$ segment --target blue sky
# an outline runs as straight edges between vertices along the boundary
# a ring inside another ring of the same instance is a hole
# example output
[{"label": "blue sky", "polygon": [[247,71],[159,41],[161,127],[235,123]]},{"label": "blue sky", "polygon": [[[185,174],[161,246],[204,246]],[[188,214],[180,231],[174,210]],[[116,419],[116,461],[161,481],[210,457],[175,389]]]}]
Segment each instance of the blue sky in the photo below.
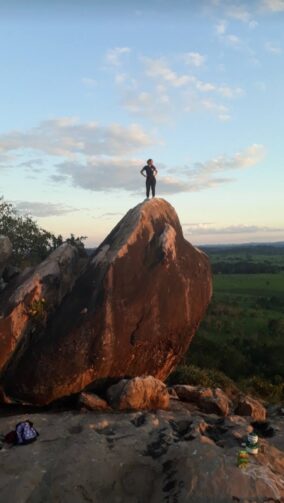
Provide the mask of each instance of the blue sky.
[{"label": "blue sky", "polygon": [[88,236],[88,245],[97,245],[125,213],[144,198],[144,180],[139,173],[147,158],[152,157],[158,170],[157,193],[173,204],[179,215],[186,237],[194,244],[284,240],[283,165],[284,157],[282,143],[284,108],[283,90],[284,24],[284,0],[237,1],[215,0],[87,1],[0,1],[1,112],[0,131],[0,193],[22,211],[30,213],[44,228],[68,236],[70,232]]}]

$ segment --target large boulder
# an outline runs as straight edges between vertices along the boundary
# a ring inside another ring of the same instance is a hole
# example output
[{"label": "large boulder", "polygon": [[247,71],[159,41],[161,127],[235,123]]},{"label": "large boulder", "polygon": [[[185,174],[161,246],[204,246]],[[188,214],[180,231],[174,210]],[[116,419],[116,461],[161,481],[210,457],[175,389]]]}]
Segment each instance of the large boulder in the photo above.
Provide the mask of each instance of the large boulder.
[{"label": "large boulder", "polygon": [[[30,403],[45,404],[64,396],[79,392],[87,386],[102,384],[105,380],[150,375],[163,381],[184,355],[197,328],[204,315],[212,294],[212,284],[210,264],[207,256],[184,239],[180,223],[173,207],[162,199],[154,199],[140,204],[127,213],[98,248],[72,289],[50,316],[44,329],[37,330],[30,341],[18,345],[0,379],[3,393],[12,398]],[[13,338],[11,331],[10,344]]]},{"label": "large boulder", "polygon": [[121,410],[128,409],[140,410],[147,409],[166,409],[169,407],[170,397],[166,385],[157,379],[156,379],[151,376],[145,377],[138,377],[128,380],[129,379],[124,379],[109,388],[107,394],[108,401],[113,408]]}]

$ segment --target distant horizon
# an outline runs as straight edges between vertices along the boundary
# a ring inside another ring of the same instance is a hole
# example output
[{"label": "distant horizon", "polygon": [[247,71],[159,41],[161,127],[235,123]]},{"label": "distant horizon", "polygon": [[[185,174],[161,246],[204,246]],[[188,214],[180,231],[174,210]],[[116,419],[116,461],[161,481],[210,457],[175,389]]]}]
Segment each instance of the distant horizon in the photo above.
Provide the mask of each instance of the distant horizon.
[{"label": "distant horizon", "polygon": [[[228,247],[233,246],[231,247],[254,246],[268,245],[266,246],[275,245],[279,245],[279,248],[280,247],[284,246],[284,241],[280,241],[278,242],[253,242],[233,243],[216,243],[208,244],[194,243],[194,246],[199,247]],[[101,243],[96,246],[86,246],[86,249],[90,249],[89,250],[98,248],[101,244]]]},{"label": "distant horizon", "polygon": [[152,158],[158,170],[156,195],[169,199],[176,210],[182,224],[186,238],[198,244],[284,241],[284,160],[282,140],[284,109],[284,0],[144,0],[91,2],[87,0],[51,0],[47,2],[12,0],[0,6],[0,42],[3,70],[0,83],[1,109],[0,140],[0,193],[21,211],[29,211],[42,226],[57,234],[87,235],[90,243],[101,242],[114,226],[118,218],[145,196],[145,180],[139,173],[148,158]]}]

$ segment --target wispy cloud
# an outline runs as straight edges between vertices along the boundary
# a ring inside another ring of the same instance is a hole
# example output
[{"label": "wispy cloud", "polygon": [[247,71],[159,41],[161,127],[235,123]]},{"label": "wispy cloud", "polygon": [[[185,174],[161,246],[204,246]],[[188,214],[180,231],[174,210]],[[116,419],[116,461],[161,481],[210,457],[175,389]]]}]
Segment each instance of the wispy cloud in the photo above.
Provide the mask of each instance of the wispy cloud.
[{"label": "wispy cloud", "polygon": [[214,226],[214,224],[201,223],[199,224],[184,224],[185,234],[190,235],[213,235],[236,234],[252,234],[260,232],[269,233],[280,232],[284,232],[284,227],[280,228],[266,226],[252,225],[241,224],[226,226]]},{"label": "wispy cloud", "polygon": [[109,49],[106,54],[106,60],[108,64],[116,66],[120,66],[121,64],[123,55],[128,54],[132,51],[129,47],[114,47],[116,48]]},{"label": "wispy cloud", "polygon": [[174,71],[170,68],[165,58],[154,58],[144,57],[143,61],[145,65],[146,75],[158,79],[160,79],[174,87],[180,87],[190,83],[194,81],[194,77],[190,75],[185,74],[179,75]]},{"label": "wispy cloud", "polygon": [[275,55],[279,55],[282,54],[282,50],[281,47],[271,42],[266,42],[265,45],[265,50],[270,53]]},{"label": "wispy cloud", "polygon": [[[160,194],[166,194],[184,192],[193,192],[215,187],[234,180],[234,173],[240,170],[249,168],[258,164],[264,158],[265,150],[262,145],[252,145],[246,149],[231,156],[220,156],[203,163],[196,163],[192,165],[174,168],[175,176],[172,175],[172,167],[159,165],[158,184]],[[144,163],[142,159],[131,159],[116,157],[109,157],[96,156],[87,159],[85,163],[79,163],[75,161],[66,161],[57,165],[57,174],[52,178],[56,182],[68,181],[73,185],[89,190],[100,191],[122,189],[133,193],[139,191],[139,187],[142,187],[139,172]]]},{"label": "wispy cloud", "polygon": [[46,154],[63,157],[72,157],[75,155],[96,155],[100,154],[111,155],[123,154],[135,151],[140,148],[146,147],[152,145],[155,141],[152,136],[144,131],[139,125],[135,124],[127,126],[123,126],[119,124],[112,124],[104,126],[96,122],[81,122],[74,118],[66,117],[43,121],[35,127],[26,131],[13,131],[0,135],[0,153],[6,153],[18,150],[28,149],[36,151],[40,151]]},{"label": "wispy cloud", "polygon": [[272,12],[284,12],[284,0],[262,0],[261,7],[265,10]]},{"label": "wispy cloud", "polygon": [[190,66],[199,67],[203,66],[205,62],[206,58],[206,56],[201,54],[198,52],[187,52],[182,55],[182,58],[185,64]]},{"label": "wispy cloud", "polygon": [[143,91],[139,92],[125,89],[121,102],[124,108],[130,113],[151,118],[155,122],[167,122],[170,114],[173,111],[169,95],[168,94],[163,86],[159,85],[150,93]]},{"label": "wispy cloud", "polygon": [[34,217],[41,217],[58,216],[77,211],[79,210],[73,207],[67,206],[60,203],[41,202],[23,201],[13,201],[16,208],[19,212],[24,214],[28,214]]}]

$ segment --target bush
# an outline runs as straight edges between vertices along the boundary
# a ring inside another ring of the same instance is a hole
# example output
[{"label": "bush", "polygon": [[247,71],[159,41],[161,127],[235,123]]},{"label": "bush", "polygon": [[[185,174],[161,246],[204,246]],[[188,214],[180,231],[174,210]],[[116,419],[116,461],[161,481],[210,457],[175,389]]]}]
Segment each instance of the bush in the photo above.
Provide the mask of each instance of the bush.
[{"label": "bush", "polygon": [[172,372],[168,378],[168,385],[179,384],[183,384],[200,385],[206,387],[219,387],[226,391],[233,391],[237,390],[237,388],[233,381],[222,372],[216,369],[202,369],[196,366],[192,365],[179,365],[174,372]]},{"label": "bush", "polygon": [[275,381],[278,381],[274,384],[271,382],[258,376],[254,376],[249,379],[244,380],[240,382],[240,386],[243,391],[250,394],[255,395],[271,403],[278,403],[284,400],[284,383],[282,379],[279,383],[279,377],[280,376],[275,376]]}]

